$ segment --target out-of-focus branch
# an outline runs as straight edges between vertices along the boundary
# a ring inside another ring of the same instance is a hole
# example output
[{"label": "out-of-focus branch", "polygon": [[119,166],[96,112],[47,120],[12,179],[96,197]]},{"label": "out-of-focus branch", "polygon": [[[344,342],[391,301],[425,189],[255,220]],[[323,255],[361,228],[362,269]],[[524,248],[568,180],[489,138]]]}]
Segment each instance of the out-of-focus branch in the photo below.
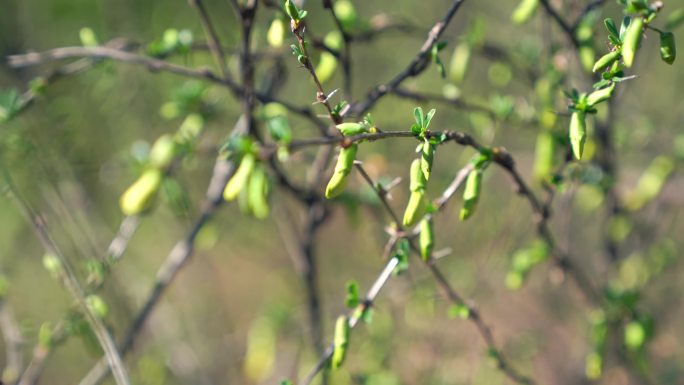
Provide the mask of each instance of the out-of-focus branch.
[{"label": "out-of-focus branch", "polygon": [[23,369],[23,353],[22,355],[23,339],[20,327],[11,308],[7,303],[3,297],[0,301],[0,328],[5,346],[5,355],[6,359],[3,372],[2,370],[1,381],[10,384],[14,384],[21,374]]},{"label": "out-of-focus branch", "polygon": [[222,47],[215,29],[207,12],[202,0],[188,0],[189,4],[197,10],[200,20],[206,36],[208,46],[215,60],[220,73],[224,79],[230,78],[230,73],[228,72],[225,60],[225,55],[222,49]]},{"label": "out-of-focus branch", "polygon": [[59,259],[60,265],[58,272],[60,280],[74,298],[98,341],[105,354],[105,361],[112,372],[117,385],[129,385],[130,381],[127,371],[122,361],[121,356],[108,329],[102,320],[94,314],[85,297],[85,293],[68,261],[60,251],[56,243],[52,240],[40,213],[34,211],[18,192],[8,171],[3,169],[6,182],[19,207],[33,229],[46,252],[51,254]]},{"label": "out-of-focus branch", "polygon": [[414,77],[421,73],[427,68],[430,59],[429,55],[433,45],[437,42],[456,13],[465,0],[455,0],[445,14],[442,20],[436,23],[431,29],[427,38],[416,56],[411,61],[407,67],[396,76],[388,83],[378,86],[369,92],[365,100],[352,105],[348,112],[357,116],[362,116],[375,105],[380,98],[396,89],[404,81],[410,77]]}]

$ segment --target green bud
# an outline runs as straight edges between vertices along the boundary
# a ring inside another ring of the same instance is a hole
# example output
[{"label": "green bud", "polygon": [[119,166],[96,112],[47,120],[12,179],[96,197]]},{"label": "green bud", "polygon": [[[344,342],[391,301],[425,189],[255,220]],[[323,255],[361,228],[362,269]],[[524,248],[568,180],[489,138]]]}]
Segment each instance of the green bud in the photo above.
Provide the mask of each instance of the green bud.
[{"label": "green bud", "polygon": [[345,29],[354,27],[358,20],[357,14],[354,6],[351,1],[347,0],[338,0],[334,2],[333,9],[337,18],[338,18]]},{"label": "green bud", "polygon": [[517,24],[522,24],[528,21],[534,14],[539,4],[539,0],[522,0],[516,8],[513,13],[511,17],[512,21]]},{"label": "green bud", "polygon": [[434,156],[435,146],[427,141],[422,144],[420,164],[424,179],[427,181],[429,179],[432,167]]},{"label": "green bud", "polygon": [[41,326],[38,333],[38,343],[40,347],[47,350],[52,347],[52,336],[53,338],[52,328],[49,322],[44,322]]},{"label": "green bud", "polygon": [[344,191],[347,181],[347,177],[351,172],[358,148],[358,144],[354,143],[346,148],[341,148],[334,172],[326,188],[325,196],[329,199],[338,196]]},{"label": "green bud", "polygon": [[414,159],[411,165],[410,170],[410,192],[423,191],[426,186],[426,181],[425,176],[422,170],[421,159]]},{"label": "green bud", "polygon": [[322,83],[324,83],[331,79],[334,74],[337,67],[337,57],[326,51],[321,54],[318,64],[316,66],[315,71],[319,81]]},{"label": "green bud", "polygon": [[660,54],[662,60],[669,64],[673,64],[676,58],[676,48],[674,34],[670,32],[661,32],[660,35]]},{"label": "green bud", "polygon": [[343,364],[346,354],[349,342],[350,330],[348,319],[346,316],[339,316],[336,322],[335,327],[333,345],[334,348],[331,360],[332,368],[337,369]]},{"label": "green bud", "polygon": [[474,212],[478,202],[481,188],[482,178],[482,170],[472,170],[468,176],[464,190],[463,199],[463,206],[460,212],[460,219],[465,220],[471,217]]},{"label": "green bud", "polygon": [[328,47],[334,50],[341,50],[344,40],[343,35],[338,30],[334,30],[326,34],[324,38],[323,43]]},{"label": "green bud", "polygon": [[94,32],[91,28],[85,27],[80,29],[79,33],[79,37],[83,46],[88,47],[94,47],[99,45],[99,43],[96,36]]},{"label": "green bud", "polygon": [[91,295],[86,298],[86,303],[90,311],[98,318],[103,319],[107,316],[109,310],[108,306],[104,300],[100,296],[96,295]]},{"label": "green bud", "polygon": [[534,173],[536,178],[541,179],[546,179],[551,173],[553,168],[555,144],[553,135],[547,131],[543,131],[538,134],[536,142],[535,153]]},{"label": "green bud", "polygon": [[587,71],[591,71],[594,65],[595,59],[595,52],[591,43],[586,43],[588,44],[583,44],[579,46],[578,53],[579,57],[583,68]]},{"label": "green bud", "polygon": [[204,119],[201,114],[195,113],[191,113],[184,119],[179,128],[176,135],[179,142],[191,142],[197,139],[197,138],[201,133],[204,126]]},{"label": "green bud", "polygon": [[596,72],[604,69],[608,67],[616,61],[620,56],[620,51],[612,51],[602,56],[602,57],[597,60],[592,69],[592,72]]},{"label": "green bud", "polygon": [[153,168],[145,171],[122,195],[119,202],[122,212],[128,216],[136,215],[142,213],[150,208],[159,190],[163,177],[163,173],[159,169]]},{"label": "green bud", "polygon": [[597,90],[588,95],[587,100],[587,107],[591,107],[599,103],[609,99],[612,95],[615,88],[615,83],[612,83],[610,86]]},{"label": "green bud", "polygon": [[419,241],[420,250],[422,259],[427,262],[431,259],[432,253],[434,246],[434,228],[432,220],[425,217],[421,222],[420,234]]},{"label": "green bud", "polygon": [[364,124],[348,122],[349,123],[343,123],[336,125],[337,129],[345,136],[352,136],[363,133],[367,132],[367,128]]},{"label": "green bud", "polygon": [[223,196],[226,201],[231,201],[235,199],[243,188],[245,187],[254,168],[256,163],[256,159],[254,155],[250,153],[244,155],[238,168],[232,177],[227,183],[223,193]]},{"label": "green bud", "polygon": [[252,214],[259,219],[265,219],[269,214],[269,206],[268,202],[269,184],[268,176],[263,166],[256,166],[249,180],[248,189],[248,204],[250,207]]},{"label": "green bud", "polygon": [[456,47],[453,54],[452,58],[450,62],[449,74],[449,78],[455,83],[461,83],[463,80],[467,71],[470,55],[470,45],[465,42],[460,42]]},{"label": "green bud", "polygon": [[62,270],[62,263],[56,255],[52,253],[46,253],[43,257],[43,266],[53,277],[57,277]]},{"label": "green bud", "polygon": [[573,153],[578,160],[581,158],[586,140],[586,131],[585,112],[581,111],[573,111],[571,117],[569,132],[569,137],[571,142]]},{"label": "green bud", "polygon": [[284,21],[280,18],[276,17],[271,23],[267,32],[267,41],[270,46],[274,48],[279,48],[283,45],[286,32],[285,25]]},{"label": "green bud", "polygon": [[645,327],[641,323],[636,321],[632,321],[626,325],[624,332],[624,337],[625,345],[629,348],[633,350],[637,350],[643,346],[646,340],[647,335]]},{"label": "green bud", "polygon": [[151,166],[161,170],[168,168],[171,164],[176,154],[177,145],[171,135],[164,134],[156,140],[150,151],[149,160]]},{"label": "green bud", "polygon": [[422,217],[425,211],[425,208],[427,203],[424,196],[424,190],[418,190],[411,192],[409,200],[402,220],[403,226],[408,227],[414,225],[418,219]]},{"label": "green bud", "polygon": [[626,67],[632,67],[634,62],[635,54],[639,46],[642,36],[644,26],[644,22],[641,17],[633,18],[626,31],[623,41],[622,53],[623,61]]}]

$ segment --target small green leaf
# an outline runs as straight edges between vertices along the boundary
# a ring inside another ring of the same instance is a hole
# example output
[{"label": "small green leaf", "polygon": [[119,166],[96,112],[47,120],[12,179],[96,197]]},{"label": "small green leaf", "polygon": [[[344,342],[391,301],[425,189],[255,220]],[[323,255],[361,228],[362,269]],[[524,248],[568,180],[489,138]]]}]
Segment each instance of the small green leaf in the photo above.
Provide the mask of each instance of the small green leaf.
[{"label": "small green leaf", "polygon": [[353,280],[349,280],[346,285],[346,292],[347,294],[345,300],[345,306],[350,309],[358,306],[360,302],[359,287],[357,282]]},{"label": "small green leaf", "polygon": [[424,123],[423,128],[427,129],[428,128],[430,124],[432,119],[436,112],[436,109],[431,109],[428,113],[425,119],[424,118]]},{"label": "small green leaf", "polygon": [[604,24],[609,33],[609,35],[613,37],[618,40],[620,39],[620,35],[616,25],[612,18],[607,18],[604,20]]},{"label": "small green leaf", "polygon": [[424,118],[423,111],[421,107],[418,107],[414,108],[414,117],[417,124],[420,128],[423,128],[424,126]]}]

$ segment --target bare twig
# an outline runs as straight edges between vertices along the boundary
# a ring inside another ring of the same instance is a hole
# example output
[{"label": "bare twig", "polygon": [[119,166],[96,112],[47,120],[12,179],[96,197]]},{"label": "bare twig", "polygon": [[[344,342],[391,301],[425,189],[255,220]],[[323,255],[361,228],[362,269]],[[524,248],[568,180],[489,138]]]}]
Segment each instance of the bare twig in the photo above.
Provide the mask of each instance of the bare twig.
[{"label": "bare twig", "polygon": [[188,0],[189,4],[194,7],[197,11],[206,36],[208,46],[215,60],[220,73],[224,79],[230,78],[230,73],[228,72],[225,60],[225,55],[222,49],[222,47],[215,29],[207,12],[202,1],[203,0]]},{"label": "bare twig", "polygon": [[23,370],[23,355],[22,349],[24,344],[21,330],[12,310],[3,298],[0,301],[0,331],[4,340],[6,361],[2,375],[1,380],[7,383],[12,384],[16,382]]},{"label": "bare twig", "polygon": [[59,258],[61,265],[59,272],[59,277],[64,285],[77,302],[87,321],[105,354],[105,359],[109,369],[111,369],[115,380],[118,385],[128,385],[130,382],[127,371],[123,363],[119,352],[109,331],[102,320],[94,314],[87,302],[84,292],[73,270],[64,256],[60,251],[57,245],[52,239],[40,214],[34,211],[28,203],[21,196],[14,186],[9,172],[4,170],[6,182],[18,205],[24,215],[31,225],[39,240],[47,252]]}]

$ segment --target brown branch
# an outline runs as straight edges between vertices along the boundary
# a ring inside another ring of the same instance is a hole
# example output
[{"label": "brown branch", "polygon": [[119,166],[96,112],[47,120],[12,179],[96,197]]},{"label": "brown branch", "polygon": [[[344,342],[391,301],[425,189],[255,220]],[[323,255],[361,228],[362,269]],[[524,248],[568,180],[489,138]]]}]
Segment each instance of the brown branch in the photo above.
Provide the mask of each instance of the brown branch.
[{"label": "brown branch", "polygon": [[433,45],[437,42],[456,13],[465,0],[455,0],[445,14],[444,18],[433,26],[430,31],[427,38],[416,56],[411,61],[407,67],[396,76],[388,84],[377,86],[368,93],[366,100],[353,104],[348,111],[353,115],[362,116],[375,105],[379,99],[388,93],[392,92],[404,81],[410,77],[414,77],[423,72],[427,67],[429,63],[429,55]]},{"label": "brown branch", "polygon": [[197,10],[203,29],[207,38],[208,47],[214,58],[221,74],[224,79],[230,78],[230,73],[228,72],[225,60],[225,55],[222,49],[222,47],[215,29],[207,12],[202,1],[203,0],[188,0],[189,4]]}]

